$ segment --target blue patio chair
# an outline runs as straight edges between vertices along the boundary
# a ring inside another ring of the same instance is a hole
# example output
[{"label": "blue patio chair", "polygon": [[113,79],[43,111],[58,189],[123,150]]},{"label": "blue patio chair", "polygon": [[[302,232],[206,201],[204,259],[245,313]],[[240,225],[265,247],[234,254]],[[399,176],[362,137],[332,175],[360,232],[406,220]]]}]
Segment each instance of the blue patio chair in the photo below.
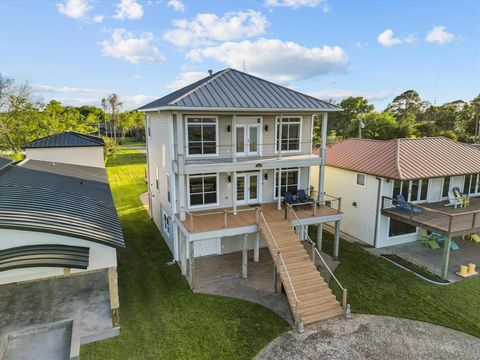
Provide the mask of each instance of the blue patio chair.
[{"label": "blue patio chair", "polygon": [[297,192],[297,197],[302,203],[309,204],[313,204],[314,202],[314,200],[307,195],[303,189],[298,189]]},{"label": "blue patio chair", "polygon": [[[443,245],[446,239],[445,237],[437,233],[433,232],[430,234],[435,238],[440,245],[445,246]],[[450,247],[451,250],[459,250],[460,248],[457,243],[453,240],[451,240]]]},{"label": "blue patio chair", "polygon": [[287,191],[283,193],[284,198],[287,203],[291,205],[294,204],[301,204],[302,202],[291,193],[292,192]]},{"label": "blue patio chair", "polygon": [[399,209],[413,213],[414,215],[418,215],[422,212],[421,209],[413,207],[412,205],[407,202],[402,194],[398,194],[397,197],[397,201],[396,208]]}]

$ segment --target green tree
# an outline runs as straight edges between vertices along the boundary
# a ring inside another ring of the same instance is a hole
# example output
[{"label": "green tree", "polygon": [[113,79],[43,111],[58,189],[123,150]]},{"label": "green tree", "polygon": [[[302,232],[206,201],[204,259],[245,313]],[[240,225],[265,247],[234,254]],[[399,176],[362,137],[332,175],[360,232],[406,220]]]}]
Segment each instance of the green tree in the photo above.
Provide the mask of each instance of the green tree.
[{"label": "green tree", "polygon": [[408,90],[395,97],[391,103],[386,108],[385,112],[389,112],[393,114],[399,123],[411,122],[411,121],[416,119],[416,116],[424,110],[428,105],[428,103],[422,100],[419,94],[414,90]]},{"label": "green tree", "polygon": [[[362,97],[348,97],[340,102],[338,105],[344,109],[344,111],[331,113],[329,116],[329,131],[335,131],[336,136],[342,137],[346,136],[348,127],[354,119],[363,114],[369,113],[374,111],[374,105],[368,103],[368,100]],[[321,131],[317,128],[317,132]]]},{"label": "green tree", "polygon": [[[394,116],[390,113],[384,113],[370,112],[372,113],[365,114],[362,119],[364,126],[362,130],[362,137],[370,139],[385,140],[396,138],[398,137],[398,127]],[[348,135],[353,137],[357,136],[360,118],[353,120],[348,129]]]}]

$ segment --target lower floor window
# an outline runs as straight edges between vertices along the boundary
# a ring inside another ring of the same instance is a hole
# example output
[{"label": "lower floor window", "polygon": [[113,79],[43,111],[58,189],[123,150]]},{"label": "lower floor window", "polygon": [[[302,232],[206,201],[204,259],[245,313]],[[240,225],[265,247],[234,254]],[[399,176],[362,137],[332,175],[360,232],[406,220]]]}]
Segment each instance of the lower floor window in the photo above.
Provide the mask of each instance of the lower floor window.
[{"label": "lower floor window", "polygon": [[189,177],[189,206],[197,206],[213,204],[217,204],[217,196],[218,192],[217,179],[217,174],[203,174],[201,175],[194,175]]},{"label": "lower floor window", "polygon": [[166,234],[170,235],[170,224],[171,220],[170,216],[168,216],[164,211],[163,216],[163,228]]},{"label": "lower floor window", "polygon": [[389,235],[391,237],[401,235],[411,234],[416,233],[416,227],[412,225],[390,218]]},{"label": "lower floor window", "polygon": [[[281,170],[281,176],[280,195],[283,195],[286,191],[296,193],[299,187],[299,172],[300,172],[298,168],[286,168]],[[275,198],[278,198],[278,191],[279,187],[278,180],[278,169],[275,172]]]}]

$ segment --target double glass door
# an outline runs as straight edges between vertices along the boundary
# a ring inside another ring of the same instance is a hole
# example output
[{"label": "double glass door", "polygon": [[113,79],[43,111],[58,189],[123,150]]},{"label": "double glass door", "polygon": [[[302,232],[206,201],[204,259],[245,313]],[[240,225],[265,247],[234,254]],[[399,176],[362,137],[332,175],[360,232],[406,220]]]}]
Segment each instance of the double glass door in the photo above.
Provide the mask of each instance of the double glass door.
[{"label": "double glass door", "polygon": [[242,124],[236,125],[236,150],[237,156],[253,156],[260,155],[260,132],[261,128],[260,124],[255,123],[253,124]]},{"label": "double glass door", "polygon": [[260,191],[260,173],[237,173],[237,204],[242,205],[258,203],[260,199],[259,195]]}]

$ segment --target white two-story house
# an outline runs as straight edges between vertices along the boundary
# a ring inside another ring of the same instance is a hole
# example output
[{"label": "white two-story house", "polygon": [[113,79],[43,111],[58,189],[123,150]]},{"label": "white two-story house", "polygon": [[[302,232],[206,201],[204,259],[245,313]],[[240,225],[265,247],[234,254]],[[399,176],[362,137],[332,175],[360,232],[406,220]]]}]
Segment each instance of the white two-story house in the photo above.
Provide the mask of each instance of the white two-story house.
[{"label": "white two-story house", "polygon": [[[312,154],[312,132],[315,117],[323,122],[323,138],[326,139],[327,113],[342,110],[334,105],[234,69],[225,69],[150,103],[138,109],[145,113],[148,157],[148,187],[151,216],[157,225],[182,271],[193,288],[195,276],[194,259],[200,256],[217,255],[254,249],[254,258],[257,262],[259,248],[268,246],[275,255],[281,250],[281,238],[274,233],[284,225],[288,234],[299,234],[300,239],[306,239],[306,226],[326,222],[340,222],[341,214],[337,205],[324,206],[323,183],[319,185],[321,194],[310,193],[310,166],[324,166],[325,157]],[[300,189],[316,200],[310,205],[285,207],[282,195],[287,191],[294,194]],[[245,256],[242,271],[243,276],[247,277],[247,261]],[[310,312],[301,318],[304,323],[312,318]],[[285,251],[284,264],[280,268],[288,263]],[[329,204],[338,204],[333,199]]]}]

